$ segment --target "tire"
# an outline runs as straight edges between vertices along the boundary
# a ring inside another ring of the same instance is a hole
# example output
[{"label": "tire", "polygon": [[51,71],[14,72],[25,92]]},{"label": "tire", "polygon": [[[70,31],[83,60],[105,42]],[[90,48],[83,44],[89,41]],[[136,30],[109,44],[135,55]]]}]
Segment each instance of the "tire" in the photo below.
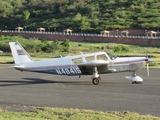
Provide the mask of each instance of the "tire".
[{"label": "tire", "polygon": [[99,83],[99,79],[98,78],[94,78],[93,77],[92,82],[94,85],[98,85]]},{"label": "tire", "polygon": [[142,82],[138,82],[138,84],[142,84]]}]

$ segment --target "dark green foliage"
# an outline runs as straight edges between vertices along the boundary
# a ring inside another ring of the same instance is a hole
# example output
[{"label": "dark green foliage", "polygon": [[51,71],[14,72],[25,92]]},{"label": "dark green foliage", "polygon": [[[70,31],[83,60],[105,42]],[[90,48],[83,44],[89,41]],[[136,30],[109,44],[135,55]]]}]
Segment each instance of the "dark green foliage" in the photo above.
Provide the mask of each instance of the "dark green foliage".
[{"label": "dark green foliage", "polygon": [[114,47],[113,50],[115,52],[128,52],[129,51],[129,47],[122,45],[118,45]]},{"label": "dark green foliage", "polygon": [[1,0],[0,9],[0,29],[4,31],[6,25],[8,29],[13,30],[15,27],[20,26],[25,27],[29,30],[34,30],[39,27],[50,28],[49,31],[58,31],[62,32],[65,28],[70,28],[74,30],[74,32],[94,32],[98,33],[101,30],[108,29],[106,30],[117,29],[126,29],[130,28],[135,29],[156,29],[154,30],[160,29],[160,4],[159,0],[106,0],[108,1],[102,0],[46,0]]}]

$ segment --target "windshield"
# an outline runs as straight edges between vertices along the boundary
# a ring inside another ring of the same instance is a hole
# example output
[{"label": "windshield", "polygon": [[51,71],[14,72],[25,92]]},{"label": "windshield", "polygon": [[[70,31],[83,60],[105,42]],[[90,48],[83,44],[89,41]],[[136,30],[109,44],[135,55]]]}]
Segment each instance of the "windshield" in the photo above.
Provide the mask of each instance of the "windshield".
[{"label": "windshield", "polygon": [[107,54],[110,58],[112,60],[116,59],[117,57],[118,56],[108,53]]}]

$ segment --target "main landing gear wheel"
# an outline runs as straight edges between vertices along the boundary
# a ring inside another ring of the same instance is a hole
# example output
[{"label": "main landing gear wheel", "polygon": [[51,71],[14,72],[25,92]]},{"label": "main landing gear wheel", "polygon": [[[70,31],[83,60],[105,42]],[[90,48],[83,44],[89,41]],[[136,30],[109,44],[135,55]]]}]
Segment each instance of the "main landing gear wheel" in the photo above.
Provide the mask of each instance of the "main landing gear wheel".
[{"label": "main landing gear wheel", "polygon": [[92,82],[94,85],[98,85],[100,80],[98,79],[100,78],[94,78],[93,77]]},{"label": "main landing gear wheel", "polygon": [[94,85],[98,85],[101,79],[99,74],[98,73],[97,67],[95,65],[93,68],[93,73],[92,82]]}]

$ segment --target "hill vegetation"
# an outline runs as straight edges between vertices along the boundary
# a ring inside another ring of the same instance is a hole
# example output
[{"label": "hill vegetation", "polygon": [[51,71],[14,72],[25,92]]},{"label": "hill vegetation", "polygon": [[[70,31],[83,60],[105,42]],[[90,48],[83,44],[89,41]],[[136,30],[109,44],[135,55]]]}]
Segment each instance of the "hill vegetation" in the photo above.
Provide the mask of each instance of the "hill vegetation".
[{"label": "hill vegetation", "polygon": [[45,27],[47,31],[61,31],[67,28],[73,29],[75,33],[76,32],[90,32],[95,33],[101,30],[105,29],[109,30],[114,29],[149,29],[158,30],[160,27],[160,4],[159,0],[132,0],[134,1],[128,0],[0,0],[1,4],[0,5],[0,29],[3,30],[13,29],[18,26],[22,26],[26,30],[35,30],[39,27]]}]

